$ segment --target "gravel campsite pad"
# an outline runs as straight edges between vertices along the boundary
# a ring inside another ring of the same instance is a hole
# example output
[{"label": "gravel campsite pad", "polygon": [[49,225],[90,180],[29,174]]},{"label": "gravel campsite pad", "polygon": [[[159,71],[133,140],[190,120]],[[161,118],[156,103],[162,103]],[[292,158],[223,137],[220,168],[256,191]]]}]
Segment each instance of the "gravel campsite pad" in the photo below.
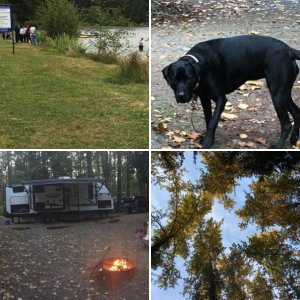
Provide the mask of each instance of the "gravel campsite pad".
[{"label": "gravel campsite pad", "polygon": [[[172,91],[163,78],[161,71],[164,67],[186,53],[192,46],[198,42],[211,39],[247,34],[258,34],[272,36],[285,42],[294,48],[300,49],[300,3],[296,1],[246,1],[242,0],[236,1],[227,0],[211,1],[182,0],[173,5],[171,1],[154,1],[153,11],[157,12],[152,16],[152,143],[152,149],[171,148],[199,148],[199,136],[205,133],[205,123],[202,108],[198,103],[194,108],[189,104],[177,104]],[[248,82],[239,89],[228,96],[228,102],[217,129],[214,148],[225,149],[241,149],[266,148],[279,138],[280,126],[264,79],[256,81]],[[300,106],[300,78],[298,75],[292,93],[294,101]],[[288,140],[285,147],[292,148]]]},{"label": "gravel campsite pad", "polygon": [[[38,224],[3,225],[3,221],[1,218],[0,233],[0,298],[4,300],[13,299],[19,300],[32,299],[81,299],[129,299],[148,299],[148,278],[149,263],[148,254],[148,249],[141,240],[137,231],[143,228],[144,222],[148,221],[148,213],[115,216],[115,218],[98,219],[82,222],[44,225]],[[106,252],[105,258],[122,257],[135,261],[135,270],[133,278],[124,280],[112,288],[104,281],[99,263],[102,259]]]}]

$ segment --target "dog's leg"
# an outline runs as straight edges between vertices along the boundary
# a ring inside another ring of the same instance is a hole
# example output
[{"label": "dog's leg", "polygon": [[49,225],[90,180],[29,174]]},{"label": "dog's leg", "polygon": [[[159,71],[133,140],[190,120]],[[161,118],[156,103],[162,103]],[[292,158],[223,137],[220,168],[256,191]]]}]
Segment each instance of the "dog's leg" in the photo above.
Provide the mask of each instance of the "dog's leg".
[{"label": "dog's leg", "polygon": [[300,109],[294,102],[292,98],[291,97],[289,104],[289,111],[293,117],[294,121],[294,124],[292,134],[290,138],[290,143],[294,146],[297,142],[299,138],[299,133],[300,115]]},{"label": "dog's leg", "polygon": [[280,86],[280,83],[279,86],[275,88],[277,89],[271,88],[270,87],[270,91],[273,103],[278,117],[280,122],[281,128],[281,132],[280,137],[277,143],[273,145],[271,145],[271,148],[282,148],[284,145],[292,128],[292,127],[288,114],[289,102],[291,97],[290,92],[290,87],[286,85]]},{"label": "dog's leg", "polygon": [[[290,143],[294,146],[297,142],[299,138],[299,134],[300,118],[300,109],[295,103],[291,97],[290,99],[288,109],[292,116],[294,120],[294,124],[292,133],[290,139]],[[295,61],[293,63],[294,78],[293,82],[295,81],[299,72],[299,69]]]},{"label": "dog's leg", "polygon": [[[293,116],[298,114],[291,97],[291,91],[295,80],[298,73],[298,68],[295,62],[291,60],[286,52],[281,52],[275,57],[268,59],[268,63],[266,67],[266,79],[274,106],[281,125],[281,132],[280,137],[277,144],[271,146],[271,148],[282,148],[284,145],[292,128],[288,113],[289,110]],[[291,139],[293,142],[298,134],[299,122],[299,117],[295,121],[295,125]],[[278,66],[281,66],[279,73]]]},{"label": "dog's leg", "polygon": [[202,148],[212,148],[212,147],[214,143],[215,133],[219,119],[225,107],[227,100],[225,96],[224,96],[214,99],[214,100],[216,104],[216,107],[207,127],[207,131],[206,135],[203,140],[202,144]]},{"label": "dog's leg", "polygon": [[207,98],[200,97],[201,102],[203,109],[206,123],[206,127],[208,130],[209,123],[212,117],[212,112],[211,99]]}]

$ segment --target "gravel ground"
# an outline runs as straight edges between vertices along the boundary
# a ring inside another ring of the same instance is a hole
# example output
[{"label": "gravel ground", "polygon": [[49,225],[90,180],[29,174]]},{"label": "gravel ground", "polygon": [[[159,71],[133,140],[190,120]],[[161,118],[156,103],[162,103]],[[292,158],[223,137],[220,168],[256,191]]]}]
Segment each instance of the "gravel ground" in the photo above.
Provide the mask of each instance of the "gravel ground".
[{"label": "gravel ground", "polygon": [[[151,61],[152,83],[151,88],[152,98],[152,149],[171,148],[199,148],[199,142],[195,137],[194,131],[202,134],[206,131],[202,108],[198,105],[192,116],[191,106],[187,104],[177,104],[173,93],[164,80],[161,71],[164,67],[186,53],[196,42],[222,37],[228,37],[245,34],[258,34],[272,36],[282,40],[296,49],[300,49],[300,3],[296,1],[246,1],[242,0],[236,1],[227,0],[217,1],[199,1],[187,0],[178,2],[177,6],[171,5],[171,1],[158,1],[161,12],[153,15],[152,22],[152,57]],[[214,148],[224,149],[259,148],[266,148],[278,139],[280,131],[280,127],[265,81],[261,79],[256,86],[247,85],[241,90],[236,91],[228,96],[229,103],[225,112],[235,116],[233,120],[224,119],[220,122],[217,130]],[[292,92],[294,101],[300,106],[300,77],[298,76]],[[291,148],[290,142],[286,142],[285,148]]]},{"label": "gravel ground", "polygon": [[[140,299],[149,299],[148,289],[149,283],[148,271],[149,267],[148,249],[143,244],[135,230],[143,228],[143,223],[148,220],[148,213],[121,215],[110,218],[74,223],[52,224],[44,225],[38,224],[5,225],[1,219],[0,232],[0,298],[4,300],[11,299],[25,300],[40,299],[86,299],[123,299],[129,300]],[[136,266],[133,279],[124,280],[117,286],[112,287],[104,280],[101,272],[97,271],[99,263],[110,246],[111,248],[105,258],[124,257],[135,261]],[[100,273],[96,274],[90,270],[95,270]]]}]

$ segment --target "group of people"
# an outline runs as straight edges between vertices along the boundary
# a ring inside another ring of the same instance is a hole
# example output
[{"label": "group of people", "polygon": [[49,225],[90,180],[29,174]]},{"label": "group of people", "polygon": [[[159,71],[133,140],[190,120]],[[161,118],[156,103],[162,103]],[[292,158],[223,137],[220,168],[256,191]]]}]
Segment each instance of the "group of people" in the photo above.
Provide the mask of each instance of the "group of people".
[{"label": "group of people", "polygon": [[25,43],[29,43],[33,44],[33,45],[37,43],[36,33],[37,29],[36,27],[32,25],[32,26],[23,27],[21,26],[17,26],[15,29],[15,37],[16,43],[20,43],[18,42]]}]

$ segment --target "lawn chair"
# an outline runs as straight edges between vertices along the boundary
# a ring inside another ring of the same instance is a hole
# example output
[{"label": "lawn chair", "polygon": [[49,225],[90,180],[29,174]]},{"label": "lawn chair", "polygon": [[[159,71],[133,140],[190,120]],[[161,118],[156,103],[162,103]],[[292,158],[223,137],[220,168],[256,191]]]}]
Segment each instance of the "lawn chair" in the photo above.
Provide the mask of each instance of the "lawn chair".
[{"label": "lawn chair", "polygon": [[144,246],[144,247],[148,247],[149,243],[149,222],[144,222],[144,224],[143,228],[142,228],[138,230],[137,230],[139,238],[140,238]]}]

